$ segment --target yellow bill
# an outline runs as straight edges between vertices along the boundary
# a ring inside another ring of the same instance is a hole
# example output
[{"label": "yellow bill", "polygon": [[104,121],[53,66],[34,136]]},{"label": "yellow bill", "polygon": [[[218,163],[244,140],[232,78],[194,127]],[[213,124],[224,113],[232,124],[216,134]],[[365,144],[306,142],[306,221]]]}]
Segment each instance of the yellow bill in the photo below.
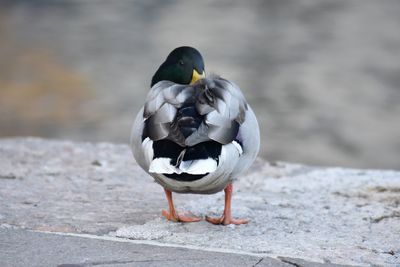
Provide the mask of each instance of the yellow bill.
[{"label": "yellow bill", "polygon": [[194,69],[193,68],[192,78],[190,84],[194,84],[195,83],[199,80],[205,78],[205,71],[204,71],[200,74]]}]

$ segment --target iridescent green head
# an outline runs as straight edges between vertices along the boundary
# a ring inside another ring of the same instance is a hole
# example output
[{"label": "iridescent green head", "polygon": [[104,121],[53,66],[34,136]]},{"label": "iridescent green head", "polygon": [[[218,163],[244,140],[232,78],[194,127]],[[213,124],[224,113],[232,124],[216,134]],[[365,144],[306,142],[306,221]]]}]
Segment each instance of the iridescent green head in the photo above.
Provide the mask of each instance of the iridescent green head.
[{"label": "iridescent green head", "polygon": [[180,84],[193,84],[198,80],[205,77],[205,71],[203,59],[200,53],[194,48],[186,46],[175,48],[171,53],[170,53],[165,61],[161,65],[152,78],[151,87],[158,82],[164,80],[172,81],[172,82]]}]

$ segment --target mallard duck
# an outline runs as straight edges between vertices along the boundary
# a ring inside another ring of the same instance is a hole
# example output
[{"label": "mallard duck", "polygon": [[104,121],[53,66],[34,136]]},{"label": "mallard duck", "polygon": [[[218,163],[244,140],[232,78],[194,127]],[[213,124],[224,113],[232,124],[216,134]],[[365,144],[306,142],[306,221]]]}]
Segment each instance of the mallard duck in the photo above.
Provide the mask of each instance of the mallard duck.
[{"label": "mallard duck", "polygon": [[249,220],[232,218],[231,212],[232,182],[251,165],[255,159],[259,149],[259,127],[255,115],[245,99],[238,86],[232,82],[219,76],[213,75],[206,76],[203,58],[195,48],[185,46],[174,49],[154,74],[144,107],[139,112],[134,122],[131,137],[131,147],[137,163],[163,187],[169,204],[169,210],[163,210],[162,215],[171,221],[180,222],[199,222],[201,218],[179,214],[175,209],[171,192],[182,193],[211,194],[225,190],[225,208],[222,216],[218,218],[205,217],[207,221],[214,224],[245,224]]}]

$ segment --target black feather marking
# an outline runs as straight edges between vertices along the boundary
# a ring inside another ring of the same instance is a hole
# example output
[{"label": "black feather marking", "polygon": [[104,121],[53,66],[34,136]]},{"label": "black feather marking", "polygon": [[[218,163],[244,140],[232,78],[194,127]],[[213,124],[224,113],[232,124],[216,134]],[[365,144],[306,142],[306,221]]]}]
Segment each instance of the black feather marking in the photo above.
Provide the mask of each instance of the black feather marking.
[{"label": "black feather marking", "polygon": [[[220,143],[213,141],[209,141],[201,143],[191,147],[184,148],[173,142],[169,140],[161,140],[153,142],[154,158],[170,158],[170,164],[176,166],[180,160],[181,161],[197,160],[211,158],[217,161],[217,165],[219,162],[219,156],[221,152],[222,146]],[[175,180],[182,181],[192,181],[200,179],[209,173],[196,175],[185,173],[179,174],[173,173],[175,174],[163,174],[167,177]],[[181,158],[183,154],[183,159]]]},{"label": "black feather marking", "polygon": [[142,142],[149,136],[148,133],[146,123],[143,128],[142,135]]},{"label": "black feather marking", "polygon": [[201,116],[194,105],[190,105],[186,106],[181,107],[183,108],[178,109],[176,119],[175,119],[180,130],[184,137],[186,138],[192,134],[198,129],[200,125],[203,120],[204,116]]},{"label": "black feather marking", "polygon": [[243,150],[243,140],[240,130],[237,135],[234,139],[234,141],[236,141],[242,148]]},{"label": "black feather marking", "polygon": [[196,175],[186,173],[178,174],[175,173],[171,174],[163,174],[167,177],[174,180],[188,182],[198,180],[202,178],[207,175],[208,175],[208,173],[204,174]]},{"label": "black feather marking", "polygon": [[158,141],[154,141],[153,144],[153,148],[154,154],[153,159],[158,158],[169,158],[171,159],[171,163],[172,165],[176,165],[177,160],[181,152],[182,152],[183,148],[174,142],[169,140],[162,140]]},{"label": "black feather marking", "polygon": [[203,142],[191,147],[187,147],[185,155],[183,160],[186,161],[190,160],[203,159],[211,158],[217,161],[218,164],[219,160],[219,156],[221,153],[222,146],[220,143],[213,141],[206,141],[208,142]]},{"label": "black feather marking", "polygon": [[172,141],[168,140],[162,140],[158,141],[153,141],[153,148],[154,154],[153,158],[171,158],[171,165],[176,165],[179,156],[183,150],[186,150],[184,154],[183,160],[186,161],[191,160],[195,160],[211,158],[218,162],[222,147],[220,143],[213,141],[209,141],[200,143],[194,146],[184,148],[180,146]]}]

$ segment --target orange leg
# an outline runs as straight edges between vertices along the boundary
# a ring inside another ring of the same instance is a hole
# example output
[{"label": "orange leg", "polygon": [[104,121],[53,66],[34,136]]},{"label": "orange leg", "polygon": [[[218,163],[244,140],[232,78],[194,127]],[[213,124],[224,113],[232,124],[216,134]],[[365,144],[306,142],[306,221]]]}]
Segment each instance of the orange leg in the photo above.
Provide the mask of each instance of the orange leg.
[{"label": "orange leg", "polygon": [[226,225],[233,224],[237,225],[242,224],[246,224],[250,221],[249,220],[243,219],[236,219],[232,218],[231,211],[231,203],[233,188],[232,183],[231,183],[227,185],[228,186],[224,189],[225,195],[225,206],[223,214],[220,218],[213,218],[206,216],[206,220],[211,223],[214,224],[221,224]]},{"label": "orange leg", "polygon": [[168,202],[169,208],[169,212],[165,210],[162,210],[162,215],[167,219],[171,221],[178,222],[196,222],[201,221],[201,218],[197,217],[190,217],[182,215],[178,215],[174,207],[174,205],[172,197],[172,192],[166,189],[164,189]]}]

